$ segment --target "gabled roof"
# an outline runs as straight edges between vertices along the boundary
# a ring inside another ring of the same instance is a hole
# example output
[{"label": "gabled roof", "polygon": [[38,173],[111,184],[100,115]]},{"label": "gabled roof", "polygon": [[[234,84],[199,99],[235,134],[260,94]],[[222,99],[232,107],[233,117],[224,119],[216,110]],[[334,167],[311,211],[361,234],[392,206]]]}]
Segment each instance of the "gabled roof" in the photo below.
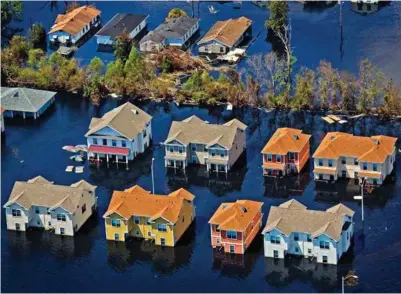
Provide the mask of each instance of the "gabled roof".
[{"label": "gabled roof", "polygon": [[222,125],[210,124],[202,120],[196,116],[192,116],[180,122],[173,121],[167,138],[165,142],[166,143],[176,140],[185,145],[192,143],[204,144],[210,146],[218,144],[225,148],[230,149],[234,142],[238,129],[244,131],[247,126],[238,120],[234,119]]},{"label": "gabled roof", "polygon": [[78,206],[80,199],[85,196],[91,190],[88,190],[84,187],[79,187],[56,185],[41,176],[39,176],[25,182],[19,181],[15,182],[14,186],[8,201],[3,207],[7,207],[12,204],[15,203],[20,205],[26,209],[29,209],[33,206],[39,206],[48,207],[49,209],[53,209],[57,207],[60,207],[71,213],[75,212]]},{"label": "gabled roof", "polygon": [[80,187],[86,190],[93,192],[98,187],[93,185],[92,185],[86,181],[82,179],[82,180],[79,181],[75,183],[71,184],[71,187]]},{"label": "gabled roof", "polygon": [[101,11],[92,6],[81,6],[65,14],[59,14],[56,19],[54,24],[48,34],[58,31],[63,31],[68,33],[72,35],[76,35],[88,24],[89,24],[92,19],[99,15],[100,15]]},{"label": "gabled roof", "polygon": [[219,42],[231,48],[241,37],[252,24],[251,20],[245,17],[240,17],[236,19],[229,19],[225,21],[217,21],[214,25],[205,35],[198,43],[200,45],[207,42],[214,40]]},{"label": "gabled roof", "polygon": [[275,206],[271,207],[266,225],[263,231],[264,234],[274,229],[276,229],[288,236],[292,233],[295,232],[311,234],[312,238],[317,237],[322,234],[325,234],[334,240],[339,240],[344,223],[344,216],[353,217],[354,211],[342,204],[335,205],[325,211],[309,210],[302,204],[295,200],[290,200],[277,207]]},{"label": "gabled roof", "polygon": [[140,43],[148,41],[152,41],[158,43],[163,41],[167,38],[181,38],[185,36],[190,30],[199,20],[198,18],[193,18],[186,16],[181,17],[172,19],[168,22],[160,24],[155,30],[148,33],[145,37],[141,39]]},{"label": "gabled roof", "polygon": [[362,162],[383,163],[387,157],[393,153],[397,139],[397,138],[386,136],[373,136],[371,137],[355,136],[351,134],[339,132],[328,132],[325,137],[313,155],[314,158],[322,158],[337,159],[342,156],[359,158],[357,159]]},{"label": "gabled roof", "polygon": [[96,119],[92,119],[89,127],[89,131],[85,135],[86,137],[91,135],[97,132],[106,127],[109,127],[124,136],[130,140],[133,140],[137,135],[143,131],[147,123],[151,121],[152,117],[148,114],[136,106],[128,102],[106,113],[102,118]]},{"label": "gabled roof", "polygon": [[304,147],[308,143],[311,136],[306,134],[302,134],[302,130],[290,128],[278,128],[263,149],[261,153],[276,154],[286,155],[289,152],[300,152]]},{"label": "gabled roof", "polygon": [[118,36],[123,32],[130,33],[141,24],[143,20],[144,20],[148,17],[147,15],[135,14],[118,13],[105,25],[96,33],[96,36],[110,36],[113,41]]},{"label": "gabled roof", "polygon": [[233,203],[222,203],[209,221],[209,224],[213,224],[217,225],[220,230],[245,231],[252,221],[258,212],[260,212],[263,202],[259,202],[248,200],[238,200]]},{"label": "gabled roof", "polygon": [[6,110],[12,111],[31,112],[36,112],[42,108],[48,101],[54,97],[57,93],[55,92],[25,88],[15,88],[1,87],[1,103],[2,107]]},{"label": "gabled roof", "polygon": [[137,185],[123,191],[114,191],[108,208],[103,217],[107,217],[115,213],[116,213],[127,219],[133,216],[141,216],[148,217],[152,220],[156,220],[158,218],[163,218],[173,224],[175,224],[180,214],[183,203],[183,201],[187,201],[191,202],[194,200],[195,196],[186,190],[182,188],[167,195],[154,195]]}]

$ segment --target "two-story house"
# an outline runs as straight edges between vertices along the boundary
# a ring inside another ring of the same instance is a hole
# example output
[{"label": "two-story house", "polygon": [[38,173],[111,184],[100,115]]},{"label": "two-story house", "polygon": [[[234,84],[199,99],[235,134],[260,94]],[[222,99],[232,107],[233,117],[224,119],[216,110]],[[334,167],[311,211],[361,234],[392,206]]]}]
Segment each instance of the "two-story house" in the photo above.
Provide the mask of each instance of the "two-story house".
[{"label": "two-story house", "polygon": [[114,160],[118,163],[121,160],[125,160],[128,167],[128,161],[134,159],[139,154],[144,152],[150,144],[152,138],[151,123],[151,116],[131,103],[128,102],[104,114],[102,118],[92,118],[90,123],[89,130],[84,136],[87,137],[88,153],[88,158],[100,162],[101,158],[109,163],[109,160]]},{"label": "two-story house", "polygon": [[114,191],[108,208],[103,217],[105,218],[106,236],[107,240],[124,241],[129,237],[134,237],[149,240],[154,240],[156,245],[174,247],[178,241],[192,223],[195,217],[194,195],[182,188],[167,195],[155,195],[136,185],[124,191]]},{"label": "two-story house", "polygon": [[180,122],[173,121],[166,141],[164,142],[166,151],[165,162],[165,167],[181,168],[185,168],[189,163],[196,164],[206,165],[207,171],[213,171],[228,172],[246,148],[246,135],[245,131],[247,126],[238,120],[234,119],[222,125],[212,124],[202,120],[196,116],[192,116]]},{"label": "two-story house", "polygon": [[223,248],[226,253],[244,254],[262,227],[262,219],[263,215],[261,209],[264,203],[250,200],[238,200],[233,203],[222,203],[216,211],[209,221],[211,233],[211,243],[213,248]]},{"label": "two-story house", "polygon": [[366,185],[377,186],[381,185],[386,177],[393,171],[396,152],[396,145],[397,138],[385,136],[375,136],[369,137],[355,136],[351,134],[339,132],[328,132],[325,137],[313,155],[314,161],[314,176],[315,180],[334,181],[341,177],[343,178],[366,179]]},{"label": "two-story house", "polygon": [[9,199],[4,206],[5,210],[7,227],[8,230],[25,231],[30,227],[41,228],[48,230],[54,230],[55,234],[62,235],[73,236],[89,218],[93,213],[96,208],[97,200],[95,193],[96,186],[93,186],[83,180],[68,186],[56,185],[41,176],[39,176],[25,182],[19,181],[15,182],[14,186]]},{"label": "two-story house", "polygon": [[289,174],[299,173],[303,168],[309,159],[310,147],[309,142],[311,135],[303,134],[301,130],[290,128],[278,128],[265,146],[262,151],[263,163],[262,167],[264,176],[281,176]]},{"label": "two-story house", "polygon": [[61,43],[64,45],[74,45],[78,43],[93,27],[100,27],[100,17],[101,11],[97,9],[94,6],[86,5],[74,9],[70,11],[65,14],[59,14],[56,19],[53,25],[48,33],[50,42],[55,44],[57,43]]},{"label": "two-story house", "polygon": [[264,236],[264,251],[266,257],[283,258],[288,254],[308,257],[314,259],[320,263],[336,264],[343,254],[349,249],[354,230],[353,229],[353,220],[354,212],[343,204],[336,205],[324,211],[310,210],[305,206],[297,201],[293,199],[278,206],[271,206],[266,225],[262,233]]}]

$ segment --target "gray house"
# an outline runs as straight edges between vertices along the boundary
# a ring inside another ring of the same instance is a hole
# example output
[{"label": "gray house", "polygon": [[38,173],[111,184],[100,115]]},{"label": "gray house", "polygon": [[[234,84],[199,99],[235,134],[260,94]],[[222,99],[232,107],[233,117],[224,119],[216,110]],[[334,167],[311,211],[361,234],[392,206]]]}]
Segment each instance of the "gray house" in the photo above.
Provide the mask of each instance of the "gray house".
[{"label": "gray house", "polygon": [[54,103],[55,99],[56,92],[46,91],[27,88],[15,88],[1,87],[1,104],[5,111],[4,113],[4,117],[10,117],[21,116],[25,119],[27,117],[32,117],[35,119],[39,117],[50,105]]},{"label": "gray house", "polygon": [[184,17],[175,18],[165,23],[159,25],[155,30],[148,33],[139,43],[140,51],[145,52],[149,52],[158,51],[168,46],[173,46],[181,48],[185,47],[189,44],[191,39],[199,29],[199,19],[182,16]]}]

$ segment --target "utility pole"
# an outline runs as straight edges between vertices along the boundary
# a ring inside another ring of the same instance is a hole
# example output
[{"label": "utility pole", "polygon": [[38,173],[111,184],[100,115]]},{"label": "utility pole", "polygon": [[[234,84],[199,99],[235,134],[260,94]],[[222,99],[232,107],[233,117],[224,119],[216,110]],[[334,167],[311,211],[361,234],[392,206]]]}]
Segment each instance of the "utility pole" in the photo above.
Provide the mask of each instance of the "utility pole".
[{"label": "utility pole", "polygon": [[342,60],[344,54],[343,45],[343,18],[342,11],[343,1],[339,0],[340,10],[340,59]]},{"label": "utility pole", "polygon": [[154,158],[152,158],[151,168],[152,184],[152,193],[155,194],[154,181],[154,167],[153,169],[154,163]]}]

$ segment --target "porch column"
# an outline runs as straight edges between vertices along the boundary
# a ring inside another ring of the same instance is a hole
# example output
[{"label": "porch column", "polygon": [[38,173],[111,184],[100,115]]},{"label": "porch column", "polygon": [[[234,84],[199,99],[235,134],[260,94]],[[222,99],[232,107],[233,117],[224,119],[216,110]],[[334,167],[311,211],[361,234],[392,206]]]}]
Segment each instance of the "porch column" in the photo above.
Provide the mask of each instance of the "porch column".
[{"label": "porch column", "polygon": [[227,175],[228,172],[228,165],[225,165],[225,171]]},{"label": "porch column", "polygon": [[176,169],[176,160],[174,160],[174,169]]},{"label": "porch column", "polygon": [[118,168],[118,159],[119,161],[118,155],[114,155],[116,156],[116,162]]},{"label": "porch column", "polygon": [[126,157],[126,168],[128,171],[128,154]]},{"label": "porch column", "polygon": [[109,162],[109,156],[110,155],[106,154],[107,165]]},{"label": "porch column", "polygon": [[23,113],[23,118],[25,119],[26,118],[25,113],[24,111]]},{"label": "porch column", "polygon": [[98,153],[96,154],[97,158],[97,164],[99,167],[99,162],[100,164],[99,159],[99,154]]}]

